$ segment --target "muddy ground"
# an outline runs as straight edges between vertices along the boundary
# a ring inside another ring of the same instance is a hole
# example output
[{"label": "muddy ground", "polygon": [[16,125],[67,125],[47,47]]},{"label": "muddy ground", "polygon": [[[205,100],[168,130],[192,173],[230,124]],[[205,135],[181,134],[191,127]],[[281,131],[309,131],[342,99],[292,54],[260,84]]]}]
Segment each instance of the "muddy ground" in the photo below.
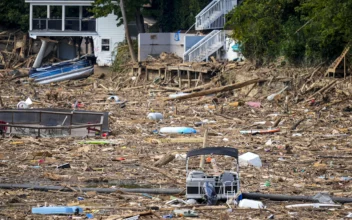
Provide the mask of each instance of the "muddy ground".
[{"label": "muddy ground", "polygon": [[[352,105],[351,96],[352,92],[351,79],[338,79],[323,77],[323,72],[313,73],[315,69],[273,68],[255,69],[248,64],[233,69],[223,74],[223,83],[243,82],[253,78],[265,78],[271,80],[251,88],[252,85],[232,91],[178,101],[162,101],[172,92],[150,82],[140,81],[137,85],[127,76],[119,76],[109,71],[96,74],[88,79],[42,86],[35,85],[24,78],[10,81],[6,74],[0,78],[1,86],[2,108],[16,108],[16,103],[29,97],[34,101],[33,108],[70,108],[75,100],[81,100],[85,105],[83,109],[110,112],[109,119],[111,134],[106,138],[115,144],[101,145],[82,144],[78,142],[95,139],[86,137],[43,138],[12,136],[1,139],[0,146],[0,183],[27,184],[49,186],[62,186],[63,190],[56,190],[45,192],[28,189],[18,190],[0,189],[0,219],[68,219],[68,216],[40,216],[31,214],[31,207],[50,205],[78,205],[85,209],[86,213],[92,213],[95,219],[120,219],[144,213],[154,206],[160,209],[140,217],[140,219],[157,219],[172,212],[175,207],[164,204],[172,199],[169,195],[143,195],[139,193],[124,193],[119,191],[108,194],[90,192],[86,193],[77,190],[69,192],[64,190],[74,187],[117,188],[185,188],[186,173],[184,160],[179,157],[158,169],[152,169],[153,163],[166,154],[182,155],[190,150],[202,147],[204,132],[208,129],[207,146],[230,146],[238,149],[240,154],[251,152],[259,155],[263,164],[261,168],[250,166],[240,168],[241,184],[241,192],[257,192],[269,194],[302,195],[313,196],[320,192],[326,192],[335,197],[352,197],[351,184],[351,164],[352,152],[351,147],[352,117],[350,109]],[[352,210],[352,205],[346,204],[334,209],[286,209],[285,205],[305,203],[298,201],[294,202],[261,200],[267,207],[261,210],[234,208],[231,212],[225,204],[209,208],[199,205],[193,206],[199,214],[198,219],[265,219],[272,215],[276,219],[344,219]],[[189,135],[159,135],[152,131],[169,126],[186,126],[195,128],[197,133]],[[239,130],[262,129],[270,128],[281,117],[279,125],[280,131],[272,134],[242,135]],[[146,119],[149,112],[163,112],[164,120],[157,122]],[[279,91],[289,84],[289,89],[282,94],[281,98],[268,102],[267,96]],[[108,97],[113,94],[126,101],[125,107],[107,101]],[[290,83],[277,82],[273,76],[288,77]],[[218,159],[219,166],[228,166],[232,162],[228,159]],[[196,128],[194,123],[205,120],[216,121]],[[249,107],[248,101],[261,102],[261,108]],[[56,169],[57,165],[68,163],[72,166],[68,169]],[[335,84],[319,93],[315,93],[336,80]],[[200,163],[198,158],[190,163],[195,167]],[[234,106],[236,101],[244,102],[243,106]],[[171,196],[186,199],[183,194]],[[286,95],[289,101],[285,105]],[[211,165],[205,164],[207,170]],[[211,106],[216,103],[215,109]]]}]

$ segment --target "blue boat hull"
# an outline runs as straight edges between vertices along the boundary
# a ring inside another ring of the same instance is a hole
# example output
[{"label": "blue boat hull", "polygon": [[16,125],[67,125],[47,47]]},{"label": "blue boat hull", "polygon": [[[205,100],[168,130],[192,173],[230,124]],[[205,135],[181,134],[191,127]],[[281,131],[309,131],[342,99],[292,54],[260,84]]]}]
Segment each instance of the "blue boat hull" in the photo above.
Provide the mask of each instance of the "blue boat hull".
[{"label": "blue boat hull", "polygon": [[30,72],[29,77],[34,79],[34,82],[41,84],[45,84],[67,80],[71,80],[83,78],[90,76],[94,73],[94,66],[92,61],[89,57],[85,57],[80,59],[67,61],[51,65],[51,66],[44,67],[33,69]]}]

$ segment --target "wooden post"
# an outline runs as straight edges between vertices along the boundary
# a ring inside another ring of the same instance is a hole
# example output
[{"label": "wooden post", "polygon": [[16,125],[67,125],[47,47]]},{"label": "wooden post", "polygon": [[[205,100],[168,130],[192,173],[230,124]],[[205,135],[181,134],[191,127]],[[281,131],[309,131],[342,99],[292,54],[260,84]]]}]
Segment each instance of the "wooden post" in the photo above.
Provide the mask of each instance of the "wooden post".
[{"label": "wooden post", "polygon": [[346,79],[346,56],[344,56],[344,79]]},{"label": "wooden post", "polygon": [[[206,146],[208,133],[208,129],[207,127],[204,134],[203,147],[204,149]],[[205,155],[202,155],[200,161],[200,165],[198,166],[202,169],[204,169],[205,157]]]},{"label": "wooden post", "polygon": [[178,65],[178,70],[177,70],[179,81],[179,88],[182,88],[182,86],[181,73]]},{"label": "wooden post", "polygon": [[188,87],[191,88],[191,83],[190,72],[188,69],[187,71],[188,83]]},{"label": "wooden post", "polygon": [[168,81],[167,80],[167,66],[164,71],[164,82]]},{"label": "wooden post", "polygon": [[161,71],[160,67],[158,71],[159,77],[159,83],[161,80]]},{"label": "wooden post", "polygon": [[149,75],[148,70],[146,65],[145,69],[146,79],[147,82],[149,79]]}]

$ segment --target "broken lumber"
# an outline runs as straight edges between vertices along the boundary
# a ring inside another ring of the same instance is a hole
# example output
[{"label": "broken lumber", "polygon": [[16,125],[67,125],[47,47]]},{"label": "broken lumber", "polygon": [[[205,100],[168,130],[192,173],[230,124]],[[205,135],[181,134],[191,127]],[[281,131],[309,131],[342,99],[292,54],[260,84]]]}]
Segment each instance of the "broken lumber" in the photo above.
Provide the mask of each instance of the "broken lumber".
[{"label": "broken lumber", "polygon": [[[176,100],[182,100],[196,97],[208,95],[217,93],[222,92],[228,91],[241,88],[255,83],[260,83],[265,82],[268,80],[266,79],[253,79],[251,80],[239,83],[232,84],[230,85],[212,89],[207,90],[198,92],[192,93],[188,95],[181,96],[169,98],[166,98],[165,101]],[[281,80],[284,78],[278,78],[274,80]]]},{"label": "broken lumber", "polygon": [[139,164],[143,167],[148,169],[153,170],[162,174],[171,180],[172,180],[176,183],[181,184],[185,184],[180,182],[179,181],[170,175],[166,172],[161,169],[155,167],[149,166],[145,164]]},{"label": "broken lumber", "polygon": [[167,164],[173,160],[175,159],[175,155],[173,155],[167,154],[169,155],[165,155],[156,162],[154,164],[155,167],[160,167]]}]

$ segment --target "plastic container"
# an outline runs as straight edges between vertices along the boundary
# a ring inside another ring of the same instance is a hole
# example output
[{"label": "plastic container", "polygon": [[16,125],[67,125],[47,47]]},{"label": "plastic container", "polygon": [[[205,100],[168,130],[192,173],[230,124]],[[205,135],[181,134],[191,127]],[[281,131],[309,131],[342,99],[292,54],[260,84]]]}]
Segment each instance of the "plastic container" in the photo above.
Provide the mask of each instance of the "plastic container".
[{"label": "plastic container", "polygon": [[161,120],[163,119],[163,115],[160,113],[149,113],[147,117],[148,119],[153,120],[158,120],[156,121]]},{"label": "plastic container", "polygon": [[265,207],[262,202],[253,200],[246,199],[242,199],[239,203],[239,207],[242,208],[248,208],[257,209],[261,209],[265,208]]},{"label": "plastic container", "polygon": [[188,95],[190,93],[184,93],[182,92],[180,93],[171,94],[170,93],[169,98],[176,98],[182,96]]},{"label": "plastic container", "polygon": [[164,127],[160,129],[160,133],[172,133],[177,134],[175,133],[180,134],[189,134],[196,133],[196,130],[192,128],[186,127]]},{"label": "plastic container", "polygon": [[240,156],[239,157],[239,162],[240,166],[248,166],[246,165],[250,164],[256,167],[262,167],[262,163],[260,158],[259,155],[250,152],[246,152],[248,153],[243,154]]},{"label": "plastic container", "polygon": [[77,206],[72,206],[68,207],[62,206],[64,207],[42,207],[32,208],[32,214],[45,214],[49,215],[56,214],[66,214],[70,215],[75,214],[81,214],[83,213],[83,209],[81,207]]}]

